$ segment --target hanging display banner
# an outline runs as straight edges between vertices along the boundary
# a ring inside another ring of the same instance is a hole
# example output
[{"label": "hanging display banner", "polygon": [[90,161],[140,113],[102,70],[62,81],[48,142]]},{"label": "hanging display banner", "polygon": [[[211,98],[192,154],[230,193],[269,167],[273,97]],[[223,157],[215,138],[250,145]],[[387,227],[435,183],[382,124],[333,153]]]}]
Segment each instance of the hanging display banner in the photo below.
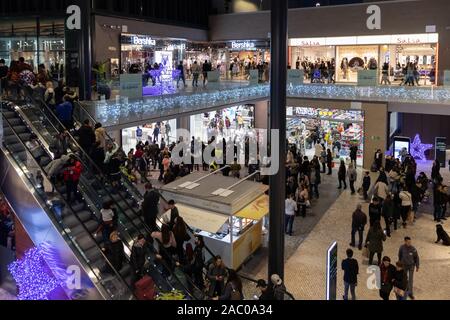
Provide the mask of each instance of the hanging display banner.
[{"label": "hanging display banner", "polygon": [[335,242],[327,249],[326,280],[326,300],[336,300],[337,292],[337,269],[338,265],[337,246],[337,242]]},{"label": "hanging display banner", "polygon": [[249,80],[250,84],[258,84],[258,70],[250,70],[250,76]]},{"label": "hanging display banner", "polygon": [[358,74],[357,85],[360,86],[377,86],[379,82],[378,81],[378,74],[377,70],[358,70]]},{"label": "hanging display banner", "polygon": [[121,74],[120,77],[120,95],[124,97],[131,98],[141,98],[143,95],[143,87],[142,74]]},{"label": "hanging display banner", "polygon": [[288,70],[288,77],[287,81],[288,85],[299,85],[303,84],[304,75],[303,70],[295,69],[290,69],[292,70]]},{"label": "hanging display banner", "polygon": [[445,70],[444,73],[444,78],[443,83],[445,87],[450,87],[450,70]]},{"label": "hanging display banner", "polygon": [[446,160],[447,142],[447,138],[445,137],[436,137],[435,140],[435,160],[438,160],[442,168],[445,168],[446,164]]}]

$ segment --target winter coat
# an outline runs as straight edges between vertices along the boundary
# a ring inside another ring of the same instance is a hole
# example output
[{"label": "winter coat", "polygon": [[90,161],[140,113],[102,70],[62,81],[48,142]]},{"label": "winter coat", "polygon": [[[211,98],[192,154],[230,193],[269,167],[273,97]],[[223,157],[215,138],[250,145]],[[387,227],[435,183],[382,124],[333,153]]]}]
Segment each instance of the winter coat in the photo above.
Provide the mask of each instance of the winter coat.
[{"label": "winter coat", "polygon": [[387,240],[386,239],[386,236],[381,229],[370,228],[367,235],[366,242],[367,244],[368,242],[368,249],[370,252],[381,253],[382,253],[383,249],[383,241]]},{"label": "winter coat", "polygon": [[63,170],[65,165],[66,165],[70,158],[68,155],[63,155],[61,158],[54,160],[48,164],[45,168],[48,177],[53,177],[58,175]]},{"label": "winter coat", "polygon": [[64,180],[65,182],[70,181],[76,182],[79,181],[82,171],[82,165],[80,161],[76,161],[74,165],[72,166],[67,167],[64,171],[63,176],[64,174]]}]

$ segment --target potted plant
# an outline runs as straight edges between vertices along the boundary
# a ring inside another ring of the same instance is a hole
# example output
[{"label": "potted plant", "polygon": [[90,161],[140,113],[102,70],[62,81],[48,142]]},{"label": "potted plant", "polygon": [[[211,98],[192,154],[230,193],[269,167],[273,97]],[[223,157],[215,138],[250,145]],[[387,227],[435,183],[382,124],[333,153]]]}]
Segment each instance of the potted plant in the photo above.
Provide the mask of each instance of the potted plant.
[{"label": "potted plant", "polygon": [[96,62],[94,65],[92,70],[94,74],[95,78],[95,83],[94,87],[96,90],[100,98],[103,94],[104,95],[106,100],[109,100],[111,96],[111,89],[106,77],[108,61],[104,61],[106,62]]},{"label": "potted plant", "polygon": [[157,300],[185,300],[185,296],[184,295],[181,291],[177,290],[172,290],[174,291],[167,292],[163,292],[159,293],[156,299]]}]

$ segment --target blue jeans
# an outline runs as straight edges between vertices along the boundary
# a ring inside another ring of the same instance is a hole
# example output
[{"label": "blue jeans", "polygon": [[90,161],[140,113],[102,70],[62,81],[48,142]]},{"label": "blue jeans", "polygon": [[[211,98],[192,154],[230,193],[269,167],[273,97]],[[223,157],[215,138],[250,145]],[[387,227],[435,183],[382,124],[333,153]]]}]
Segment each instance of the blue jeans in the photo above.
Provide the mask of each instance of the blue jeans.
[{"label": "blue jeans", "polygon": [[293,224],[295,216],[296,215],[285,215],[285,231],[290,235],[292,235]]},{"label": "blue jeans", "polygon": [[356,300],[356,294],[355,292],[356,284],[351,284],[347,282],[344,282],[344,300],[348,300],[348,292],[350,288],[351,296],[352,296],[352,300]]}]

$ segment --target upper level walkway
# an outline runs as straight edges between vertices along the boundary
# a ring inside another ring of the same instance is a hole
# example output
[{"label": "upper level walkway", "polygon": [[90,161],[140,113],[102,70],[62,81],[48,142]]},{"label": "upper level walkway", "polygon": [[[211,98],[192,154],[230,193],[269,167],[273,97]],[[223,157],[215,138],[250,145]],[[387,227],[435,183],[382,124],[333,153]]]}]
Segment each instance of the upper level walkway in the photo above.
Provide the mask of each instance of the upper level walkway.
[{"label": "upper level walkway", "polygon": [[[130,99],[118,96],[115,100],[86,102],[83,103],[89,113],[106,127],[111,129],[127,127],[145,122],[163,120],[185,115],[200,113],[232,105],[244,104],[269,99],[270,88],[268,84],[251,85],[247,82],[227,82],[211,84],[204,88],[202,87],[180,91],[176,94]],[[394,86],[383,86],[365,87],[349,85],[319,84],[305,84],[301,85],[288,86],[287,93],[288,98],[319,99],[364,102],[375,102],[421,104],[445,106],[450,106],[450,88],[442,87],[416,87]]]}]

